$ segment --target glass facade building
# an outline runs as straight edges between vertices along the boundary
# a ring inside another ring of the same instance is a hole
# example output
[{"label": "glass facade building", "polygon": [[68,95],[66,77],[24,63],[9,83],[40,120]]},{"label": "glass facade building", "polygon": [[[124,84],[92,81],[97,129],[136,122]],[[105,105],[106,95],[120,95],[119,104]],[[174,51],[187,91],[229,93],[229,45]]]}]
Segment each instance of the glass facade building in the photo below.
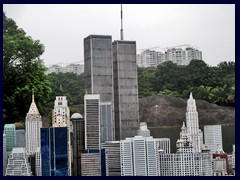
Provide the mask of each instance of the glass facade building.
[{"label": "glass facade building", "polygon": [[52,128],[41,128],[41,149],[42,169],[42,176],[69,176],[69,172],[68,145],[68,128],[66,127],[56,127]]},{"label": "glass facade building", "polygon": [[15,124],[5,124],[4,127],[4,134],[6,134],[6,145],[7,155],[9,156],[11,153],[13,148],[16,147],[16,133]]}]

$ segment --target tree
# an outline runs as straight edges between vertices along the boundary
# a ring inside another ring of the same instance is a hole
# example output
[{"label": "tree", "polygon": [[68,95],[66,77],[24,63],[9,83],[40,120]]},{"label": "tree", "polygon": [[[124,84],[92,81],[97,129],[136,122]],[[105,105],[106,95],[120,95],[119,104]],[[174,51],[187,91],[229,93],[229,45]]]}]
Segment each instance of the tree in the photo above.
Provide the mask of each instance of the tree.
[{"label": "tree", "polygon": [[[52,107],[56,96],[63,95],[67,97],[69,104],[70,105],[74,105],[83,104],[85,91],[84,86],[84,73],[83,73],[79,75],[72,73],[63,73],[55,74],[57,73],[53,73],[49,74],[50,81],[52,85],[51,87],[53,91],[52,90],[51,97],[49,107]],[[60,90],[60,85],[62,88],[62,90]]]},{"label": "tree", "polygon": [[139,67],[138,70],[138,88],[139,98],[141,98],[154,95],[156,93],[154,93],[152,83],[155,76],[155,67],[143,68]]},{"label": "tree", "polygon": [[46,68],[43,64],[43,62],[40,57],[44,51],[44,47],[39,40],[34,40],[29,36],[27,36],[25,32],[17,26],[15,22],[10,18],[6,17],[5,13],[3,11],[3,85],[3,89],[4,123],[13,123],[17,121],[23,121],[30,106],[31,101],[32,89],[36,90],[35,91],[35,99],[40,112],[44,113],[44,105],[48,100],[50,92],[51,94],[50,82],[45,74]]},{"label": "tree", "polygon": [[153,87],[156,92],[162,91],[166,89],[171,90],[169,91],[173,91],[176,89],[175,84],[177,82],[177,78],[176,73],[178,69],[178,66],[171,61],[168,61],[163,63],[158,66],[155,75],[155,79]]},{"label": "tree", "polygon": [[156,68],[139,68],[138,71],[139,93],[139,98],[144,97],[160,93],[165,95],[186,98],[188,98],[190,92],[193,92],[195,99],[202,99],[212,103],[215,103],[219,105],[230,106],[235,106],[235,62],[222,62],[217,66],[211,67],[206,64],[203,60],[193,60],[187,65],[177,65],[170,61],[165,62],[161,64]]},{"label": "tree", "polygon": [[188,85],[193,87],[202,86],[200,85],[205,85],[206,82],[208,82],[208,79],[211,78],[209,72],[209,66],[202,60],[191,60],[191,62],[187,66],[186,70],[188,75]]}]

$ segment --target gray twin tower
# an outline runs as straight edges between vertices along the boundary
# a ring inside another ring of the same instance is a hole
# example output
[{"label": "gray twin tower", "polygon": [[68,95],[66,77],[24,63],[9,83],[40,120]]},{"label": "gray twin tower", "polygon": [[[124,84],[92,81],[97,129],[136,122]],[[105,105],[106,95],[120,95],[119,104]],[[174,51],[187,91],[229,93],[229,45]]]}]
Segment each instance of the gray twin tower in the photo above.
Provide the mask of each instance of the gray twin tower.
[{"label": "gray twin tower", "polygon": [[[104,35],[90,35],[84,39],[84,53],[85,75],[85,84],[86,94],[100,94],[100,107],[102,103],[104,108],[100,108],[99,112],[106,112],[106,113],[100,113],[101,135],[103,139],[100,141],[113,140],[119,140],[137,135],[137,130],[139,126],[139,117],[138,113],[139,109],[138,90],[136,55],[136,41],[130,41],[120,40],[112,42],[112,37]],[[86,117],[91,120],[91,115]],[[110,110],[110,113],[107,117],[107,114]]]}]

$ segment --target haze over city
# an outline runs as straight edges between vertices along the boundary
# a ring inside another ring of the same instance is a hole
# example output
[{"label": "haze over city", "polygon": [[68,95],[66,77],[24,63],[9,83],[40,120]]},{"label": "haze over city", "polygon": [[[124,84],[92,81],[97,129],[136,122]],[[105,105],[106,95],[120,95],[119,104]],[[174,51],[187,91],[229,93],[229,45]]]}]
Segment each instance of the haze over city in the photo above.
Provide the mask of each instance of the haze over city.
[{"label": "haze over city", "polygon": [[[145,49],[153,47],[160,47],[159,51],[164,51],[161,48],[176,46],[184,44],[190,44],[202,51],[203,60],[209,65],[214,66],[218,64],[222,61],[235,61],[235,4],[190,4],[192,5],[184,4],[123,4],[123,18],[124,40],[134,40],[137,44],[137,49]],[[26,33],[34,39],[39,39],[41,43],[45,45],[45,51],[41,57],[46,65],[60,63],[83,62],[83,39],[90,34],[112,35],[113,39],[120,39],[120,4],[80,4],[74,5],[58,4],[36,5],[20,4],[16,5],[12,4],[3,4],[3,10],[7,16],[15,21],[20,28],[23,28]]]}]

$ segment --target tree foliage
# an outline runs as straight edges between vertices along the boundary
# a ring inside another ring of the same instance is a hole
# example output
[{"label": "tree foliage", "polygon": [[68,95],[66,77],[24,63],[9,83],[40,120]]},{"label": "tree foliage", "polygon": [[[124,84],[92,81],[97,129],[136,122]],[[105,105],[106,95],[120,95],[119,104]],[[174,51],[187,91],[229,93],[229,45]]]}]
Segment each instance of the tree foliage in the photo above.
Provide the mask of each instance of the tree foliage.
[{"label": "tree foliage", "polygon": [[[83,104],[84,100],[84,96],[85,92],[84,87],[84,75],[83,73],[79,75],[72,73],[60,73],[58,74],[54,73],[50,73],[49,76],[51,84],[52,91],[50,101],[50,107],[54,107],[52,103],[54,102],[56,96],[63,95],[67,97],[68,103],[70,105],[72,105]],[[61,89],[60,87],[61,85]]]},{"label": "tree foliage", "polygon": [[171,96],[178,97],[187,98],[190,92],[193,92],[195,99],[202,99],[212,103],[225,106],[235,106],[235,63],[230,61],[231,62],[222,62],[216,66],[211,67],[206,64],[203,60],[192,60],[189,65],[183,66],[177,65],[169,61],[165,62],[161,64],[156,68],[151,68],[151,72],[150,74],[148,68],[138,68],[138,74],[139,78],[138,82],[139,90],[140,97],[145,97],[151,95],[160,93]]},{"label": "tree foliage", "polygon": [[155,92],[153,90],[152,83],[154,79],[155,75],[155,67],[151,67],[147,68],[138,68],[138,86],[139,84],[138,88],[139,98],[142,98],[147,96],[151,96],[155,94]]},{"label": "tree foliage", "polygon": [[15,22],[10,18],[6,17],[5,13],[3,13],[3,103],[4,123],[12,123],[20,120],[24,120],[30,106],[31,101],[32,89],[36,90],[35,91],[35,98],[40,112],[44,114],[44,105],[48,100],[51,91],[50,84],[49,80],[45,74],[46,69],[40,57],[44,51],[44,47],[39,40],[34,40],[29,36],[27,36],[25,32],[17,26]]}]

